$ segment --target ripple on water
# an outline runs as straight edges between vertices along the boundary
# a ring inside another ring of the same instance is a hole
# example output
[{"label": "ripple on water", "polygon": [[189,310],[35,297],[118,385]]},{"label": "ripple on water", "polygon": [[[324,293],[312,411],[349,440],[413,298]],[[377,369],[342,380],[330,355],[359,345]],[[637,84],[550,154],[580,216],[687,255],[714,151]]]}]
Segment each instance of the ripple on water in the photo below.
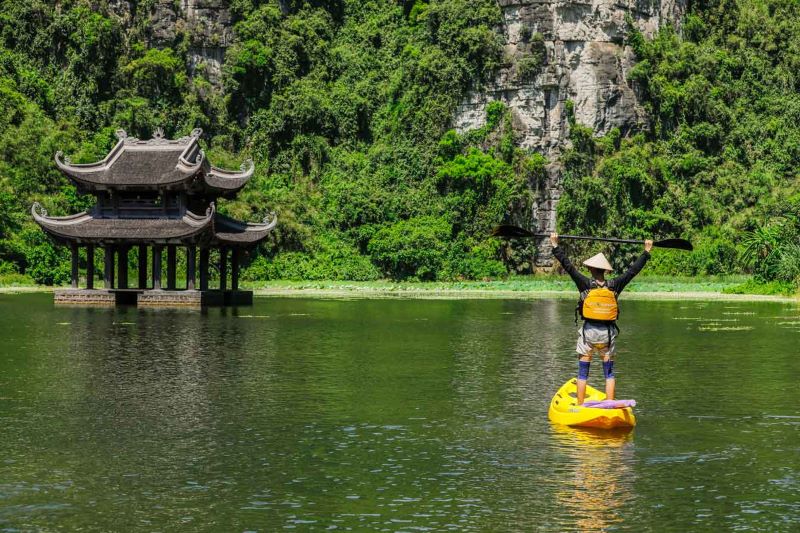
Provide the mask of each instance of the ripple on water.
[{"label": "ripple on water", "polygon": [[[198,312],[54,308],[49,298],[34,297],[8,309],[8,299],[0,299],[0,335],[15,347],[0,357],[0,528],[45,529],[58,522],[64,529],[119,530],[121,521],[150,530],[192,529],[197,524],[225,524],[240,531],[337,528],[358,530],[553,531],[633,529],[654,530],[667,522],[679,530],[723,529],[792,530],[798,527],[798,476],[796,432],[800,417],[793,397],[797,340],[790,329],[799,319],[780,305],[625,301],[617,364],[619,394],[636,399],[639,425],[633,432],[594,432],[552,427],[545,417],[551,394],[575,371],[573,301],[450,301],[257,299],[253,308]],[[740,326],[754,329],[715,334],[695,329]],[[591,382],[602,383],[600,365],[592,364]],[[735,367],[737,372],[721,379],[719,369]]]}]

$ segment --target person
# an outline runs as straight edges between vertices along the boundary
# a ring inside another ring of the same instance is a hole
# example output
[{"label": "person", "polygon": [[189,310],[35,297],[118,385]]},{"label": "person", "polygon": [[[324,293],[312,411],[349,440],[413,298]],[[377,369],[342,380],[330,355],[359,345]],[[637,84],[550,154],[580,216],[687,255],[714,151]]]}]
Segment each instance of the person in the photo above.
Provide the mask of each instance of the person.
[{"label": "person", "polygon": [[591,360],[595,353],[602,357],[607,399],[613,400],[615,392],[614,357],[616,350],[616,338],[619,332],[616,322],[618,315],[617,298],[630,281],[642,270],[650,257],[653,241],[647,239],[644,244],[644,251],[623,275],[610,280],[605,279],[606,274],[614,271],[604,254],[600,253],[582,262],[591,273],[591,278],[584,275],[569,261],[563,248],[559,246],[558,233],[551,233],[550,240],[553,247],[553,254],[575,283],[580,293],[580,298],[576,312],[584,321],[579,331],[576,349],[579,360],[577,384],[577,405],[583,405]]}]

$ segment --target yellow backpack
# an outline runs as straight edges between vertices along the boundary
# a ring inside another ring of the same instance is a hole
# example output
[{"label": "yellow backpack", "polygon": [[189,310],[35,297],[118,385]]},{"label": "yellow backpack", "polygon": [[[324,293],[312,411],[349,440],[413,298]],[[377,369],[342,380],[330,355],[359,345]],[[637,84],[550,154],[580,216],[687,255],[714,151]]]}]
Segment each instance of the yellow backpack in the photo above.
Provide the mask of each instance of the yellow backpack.
[{"label": "yellow backpack", "polygon": [[612,322],[616,321],[619,315],[619,311],[616,294],[606,287],[594,287],[584,294],[581,303],[581,315],[585,320],[589,320],[601,322]]}]

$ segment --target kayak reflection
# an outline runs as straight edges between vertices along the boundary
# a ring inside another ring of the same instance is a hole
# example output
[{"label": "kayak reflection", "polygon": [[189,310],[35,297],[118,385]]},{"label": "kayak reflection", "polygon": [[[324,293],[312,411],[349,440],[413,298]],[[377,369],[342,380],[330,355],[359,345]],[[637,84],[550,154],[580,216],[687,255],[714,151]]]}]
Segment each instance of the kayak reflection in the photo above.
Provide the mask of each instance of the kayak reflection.
[{"label": "kayak reflection", "polygon": [[551,427],[551,434],[557,449],[565,455],[564,484],[556,493],[556,501],[565,510],[572,520],[567,529],[582,531],[603,531],[623,521],[621,510],[632,500],[635,471],[633,467],[634,451],[633,433],[631,428],[620,428],[609,430],[601,430],[590,428],[573,428],[553,423]]}]

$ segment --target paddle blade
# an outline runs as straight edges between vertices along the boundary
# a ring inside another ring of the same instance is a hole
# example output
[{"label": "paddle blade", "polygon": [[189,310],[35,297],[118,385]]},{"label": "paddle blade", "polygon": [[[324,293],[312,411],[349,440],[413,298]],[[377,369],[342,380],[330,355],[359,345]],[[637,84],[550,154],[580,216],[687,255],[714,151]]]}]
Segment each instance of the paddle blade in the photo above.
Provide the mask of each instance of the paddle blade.
[{"label": "paddle blade", "polygon": [[654,242],[653,245],[657,247],[663,248],[682,249],[680,250],[693,251],[693,246],[688,240],[682,239],[672,238],[674,239],[667,239]]},{"label": "paddle blade", "polygon": [[491,235],[496,237],[517,238],[528,238],[537,236],[534,233],[519,227],[511,225],[500,225],[493,228]]}]

